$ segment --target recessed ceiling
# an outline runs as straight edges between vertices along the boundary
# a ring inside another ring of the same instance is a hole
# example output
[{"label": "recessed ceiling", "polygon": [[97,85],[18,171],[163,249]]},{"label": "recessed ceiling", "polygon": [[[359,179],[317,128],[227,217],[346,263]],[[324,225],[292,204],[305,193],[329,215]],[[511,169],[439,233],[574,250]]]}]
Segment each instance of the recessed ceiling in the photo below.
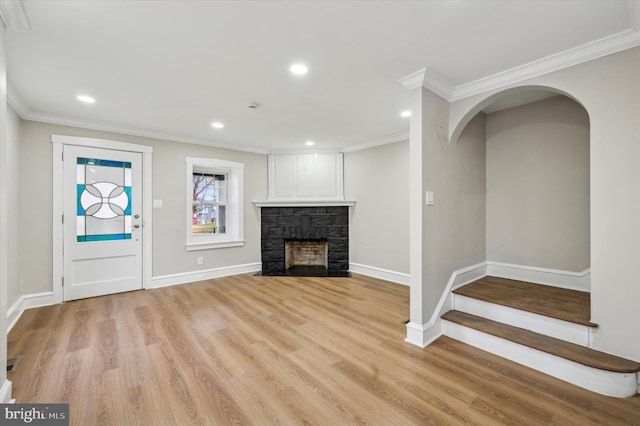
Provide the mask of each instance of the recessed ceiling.
[{"label": "recessed ceiling", "polygon": [[[619,37],[637,32],[634,27],[639,2],[589,0],[543,1],[528,0],[494,1],[474,0],[388,1],[32,1],[22,1],[31,29],[6,32],[7,65],[11,102],[23,118],[264,152],[280,149],[296,149],[312,134],[316,148],[348,149],[408,136],[409,121],[398,113],[410,108],[410,93],[397,80],[426,66],[456,87],[608,37]],[[294,63],[304,63],[311,72],[295,77],[288,69]],[[89,106],[76,101],[77,93],[88,93],[100,101]],[[225,124],[223,129],[212,129],[211,121],[220,118]],[[256,102],[258,109],[246,108]]]}]

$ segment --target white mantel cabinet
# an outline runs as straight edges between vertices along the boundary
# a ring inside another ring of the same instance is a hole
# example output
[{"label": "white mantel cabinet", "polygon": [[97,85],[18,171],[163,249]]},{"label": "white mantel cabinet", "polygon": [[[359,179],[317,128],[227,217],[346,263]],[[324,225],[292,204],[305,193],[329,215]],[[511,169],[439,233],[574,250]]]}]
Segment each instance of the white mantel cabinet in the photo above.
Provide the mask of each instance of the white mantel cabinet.
[{"label": "white mantel cabinet", "polygon": [[284,153],[282,154],[272,154],[268,156],[269,192],[268,201],[305,200],[344,200],[343,179],[343,153]]}]

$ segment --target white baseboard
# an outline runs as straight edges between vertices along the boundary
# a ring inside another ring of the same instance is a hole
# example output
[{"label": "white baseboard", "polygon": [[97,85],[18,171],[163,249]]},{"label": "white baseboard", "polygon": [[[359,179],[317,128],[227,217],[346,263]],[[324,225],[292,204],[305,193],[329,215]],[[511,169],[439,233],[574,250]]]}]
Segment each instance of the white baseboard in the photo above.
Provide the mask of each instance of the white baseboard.
[{"label": "white baseboard", "polygon": [[586,292],[590,292],[590,269],[580,272],[574,272],[519,265],[488,261],[487,264],[487,275],[516,280],[548,285],[556,287]]},{"label": "white baseboard", "polygon": [[425,347],[442,335],[442,324],[441,315],[452,309],[452,290],[486,276],[487,262],[482,262],[475,265],[459,269],[452,273],[448,282],[433,313],[429,322],[422,324],[409,322],[407,325],[407,338],[404,340],[419,347]]},{"label": "white baseboard", "polygon": [[356,273],[371,277],[404,285],[409,286],[410,284],[410,275],[406,273],[403,273],[384,269],[371,266],[364,265],[356,263],[350,263],[350,271]]},{"label": "white baseboard", "polygon": [[261,263],[259,262],[254,263],[230,266],[189,272],[162,276],[152,277],[151,285],[146,288],[157,288],[187,283],[200,281],[228,276],[254,272],[257,272],[261,270]]},{"label": "white baseboard", "polygon": [[8,326],[7,333],[11,330],[24,311],[25,309],[43,306],[46,306],[54,304],[53,292],[42,292],[40,293],[34,293],[20,296],[16,302],[7,310],[7,320]]},{"label": "white baseboard", "polygon": [[[488,275],[486,267],[486,262],[483,262],[464,268],[454,271],[451,276],[446,289],[449,293],[452,290],[460,287],[470,283]],[[440,312],[438,316],[445,312]]]},{"label": "white baseboard", "polygon": [[423,348],[429,345],[442,335],[441,328],[439,324],[435,327],[432,323],[422,324],[410,322],[406,324],[407,330],[407,336],[404,341]]},{"label": "white baseboard", "polygon": [[2,385],[2,387],[0,387],[0,403],[4,404],[13,402],[12,397],[12,382],[6,379]]}]

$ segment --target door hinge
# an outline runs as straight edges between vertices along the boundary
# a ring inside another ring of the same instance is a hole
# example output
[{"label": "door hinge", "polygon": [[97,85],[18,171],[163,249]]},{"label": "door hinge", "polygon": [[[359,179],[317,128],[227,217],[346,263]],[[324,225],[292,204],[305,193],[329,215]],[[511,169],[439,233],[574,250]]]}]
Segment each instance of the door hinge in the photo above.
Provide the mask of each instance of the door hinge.
[{"label": "door hinge", "polygon": [[62,277],[62,287],[64,287],[64,277]]},{"label": "door hinge", "polygon": [[62,214],[62,224],[64,224],[64,214]]},{"label": "door hinge", "polygon": [[61,154],[61,160],[64,161],[64,151],[62,151]]}]

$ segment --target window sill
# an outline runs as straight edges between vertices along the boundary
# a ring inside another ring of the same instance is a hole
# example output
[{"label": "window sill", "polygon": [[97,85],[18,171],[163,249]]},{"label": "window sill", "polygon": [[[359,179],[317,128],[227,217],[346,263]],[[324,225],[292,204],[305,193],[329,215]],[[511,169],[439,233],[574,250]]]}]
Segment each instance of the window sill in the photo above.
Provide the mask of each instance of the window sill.
[{"label": "window sill", "polygon": [[186,251],[193,251],[224,248],[244,246],[245,242],[244,240],[226,240],[224,241],[220,241],[200,243],[190,243],[186,244]]}]

